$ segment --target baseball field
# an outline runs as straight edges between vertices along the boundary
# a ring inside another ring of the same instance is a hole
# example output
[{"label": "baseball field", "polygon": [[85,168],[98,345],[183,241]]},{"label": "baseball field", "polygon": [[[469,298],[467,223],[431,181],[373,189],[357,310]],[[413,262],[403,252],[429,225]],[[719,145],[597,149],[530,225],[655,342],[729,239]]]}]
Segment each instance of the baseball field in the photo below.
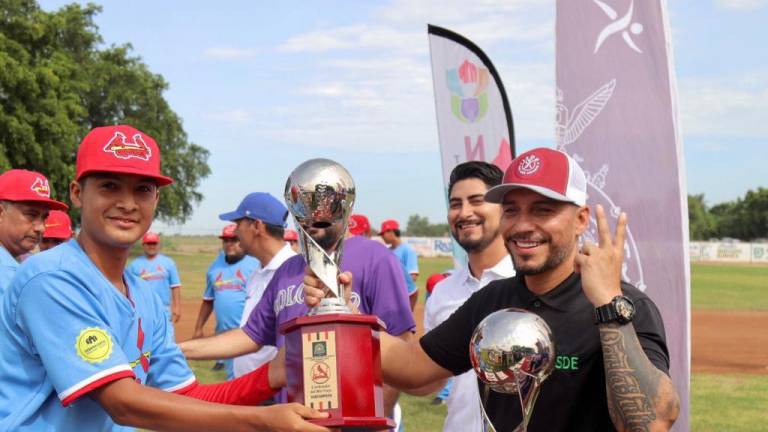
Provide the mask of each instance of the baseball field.
[{"label": "baseball field", "polygon": [[[692,394],[691,399],[692,431],[765,431],[768,426],[768,266],[709,264],[692,264]],[[206,269],[217,253],[219,242],[215,237],[164,236],[164,252],[176,260],[183,283],[183,305],[182,318],[176,328],[177,340],[185,340],[191,336],[204,288]],[[410,431],[441,431],[445,407],[430,405],[431,397],[402,396],[401,401],[406,429]],[[444,258],[422,259],[420,261],[420,299],[416,309],[416,320],[421,330],[424,296],[424,282],[429,274],[443,271],[451,266],[451,260]],[[209,371],[213,362],[193,362],[193,367],[199,379],[204,382],[224,380],[223,373]],[[214,324],[212,318],[206,326],[206,335],[211,334]]]}]

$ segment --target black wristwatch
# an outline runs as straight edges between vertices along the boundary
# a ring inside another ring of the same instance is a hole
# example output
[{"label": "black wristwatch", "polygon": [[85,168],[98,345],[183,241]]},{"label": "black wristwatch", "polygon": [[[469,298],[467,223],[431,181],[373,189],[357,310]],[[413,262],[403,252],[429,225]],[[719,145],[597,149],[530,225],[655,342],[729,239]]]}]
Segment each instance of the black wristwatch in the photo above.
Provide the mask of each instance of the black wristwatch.
[{"label": "black wristwatch", "polygon": [[602,324],[615,322],[619,324],[626,324],[632,321],[635,313],[635,308],[633,302],[628,298],[622,295],[620,295],[613,298],[610,303],[606,304],[595,309],[595,324]]}]

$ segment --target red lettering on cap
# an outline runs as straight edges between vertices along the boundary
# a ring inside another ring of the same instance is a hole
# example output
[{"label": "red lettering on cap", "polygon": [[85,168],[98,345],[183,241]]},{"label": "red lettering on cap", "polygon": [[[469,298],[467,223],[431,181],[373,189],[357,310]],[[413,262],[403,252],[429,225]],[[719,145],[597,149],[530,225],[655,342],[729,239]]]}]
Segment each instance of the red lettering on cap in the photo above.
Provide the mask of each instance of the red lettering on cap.
[{"label": "red lettering on cap", "polygon": [[110,140],[102,149],[106,152],[113,153],[117,158],[124,159],[129,159],[134,158],[147,161],[151,158],[152,154],[151,149],[145,142],[141,135],[142,134],[133,134],[132,141],[128,141],[126,135],[121,132],[116,131],[114,135]]}]

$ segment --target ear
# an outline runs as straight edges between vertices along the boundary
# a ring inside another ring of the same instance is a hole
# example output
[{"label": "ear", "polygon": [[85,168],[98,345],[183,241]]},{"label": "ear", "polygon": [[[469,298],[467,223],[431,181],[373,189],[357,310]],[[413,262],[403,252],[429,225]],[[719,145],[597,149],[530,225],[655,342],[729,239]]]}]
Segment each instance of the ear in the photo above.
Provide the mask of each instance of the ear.
[{"label": "ear", "polygon": [[76,181],[72,181],[69,186],[70,199],[73,205],[77,208],[82,208],[82,203],[81,196],[83,189],[82,184]]},{"label": "ear", "polygon": [[576,218],[577,222],[576,233],[580,236],[587,230],[589,226],[590,214],[590,210],[588,206],[582,206],[577,209]]}]

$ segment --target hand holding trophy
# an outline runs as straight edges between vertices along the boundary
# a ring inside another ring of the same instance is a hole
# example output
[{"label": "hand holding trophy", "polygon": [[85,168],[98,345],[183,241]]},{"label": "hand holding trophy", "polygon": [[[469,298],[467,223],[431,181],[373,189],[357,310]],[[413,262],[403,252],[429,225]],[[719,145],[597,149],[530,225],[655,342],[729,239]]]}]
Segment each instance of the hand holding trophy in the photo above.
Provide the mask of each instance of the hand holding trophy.
[{"label": "hand holding trophy", "polygon": [[286,338],[286,371],[289,402],[298,402],[310,407],[331,413],[329,418],[312,421],[323,426],[340,427],[344,430],[381,430],[391,428],[394,423],[384,416],[379,339],[379,330],[384,329],[384,324],[374,316],[351,313],[343,298],[343,288],[338,284],[339,266],[343,253],[343,242],[355,197],[355,185],[348,171],[338,163],[327,159],[312,159],[301,164],[293,171],[286,182],[285,193],[286,204],[298,225],[299,243],[307,265],[327,288],[326,297],[305,316],[292,319],[279,327]]},{"label": "hand holding trophy", "polygon": [[521,309],[511,308],[495,312],[487,316],[476,328],[470,341],[470,360],[479,379],[483,432],[497,432],[496,428],[487,414],[487,405],[492,391],[509,394],[517,394],[520,402],[522,421],[514,430],[525,432],[542,382],[550,375],[554,368],[555,348],[550,328],[542,318],[535,314]]}]

